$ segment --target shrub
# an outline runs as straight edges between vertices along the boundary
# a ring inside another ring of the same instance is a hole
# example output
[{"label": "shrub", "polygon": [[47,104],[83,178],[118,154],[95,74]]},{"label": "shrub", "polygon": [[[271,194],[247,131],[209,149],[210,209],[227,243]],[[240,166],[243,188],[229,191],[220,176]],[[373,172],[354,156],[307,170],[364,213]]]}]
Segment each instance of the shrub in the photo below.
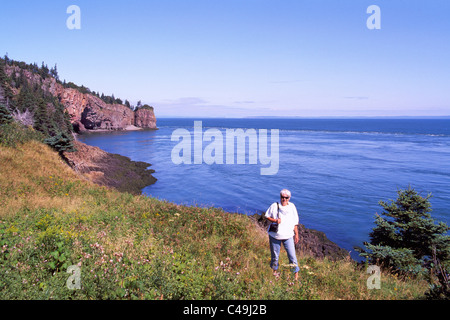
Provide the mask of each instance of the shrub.
[{"label": "shrub", "polygon": [[[376,226],[370,234],[371,241],[365,244],[366,250],[359,249],[360,255],[368,259],[368,263],[380,265],[397,273],[422,274],[428,275],[433,284],[432,274],[437,273],[441,285],[439,290],[446,288],[448,294],[448,280],[447,276],[450,265],[450,237],[446,234],[450,228],[444,222],[435,223],[431,216],[431,205],[429,201],[431,195],[424,197],[420,196],[415,190],[410,187],[405,190],[399,190],[397,200],[388,202],[379,201],[385,212],[376,216]],[[447,279],[443,283],[440,279]]]},{"label": "shrub", "polygon": [[8,147],[15,147],[19,145],[23,144],[31,140],[43,141],[43,135],[39,132],[30,127],[25,127],[13,121],[9,123],[0,124],[0,145]]}]

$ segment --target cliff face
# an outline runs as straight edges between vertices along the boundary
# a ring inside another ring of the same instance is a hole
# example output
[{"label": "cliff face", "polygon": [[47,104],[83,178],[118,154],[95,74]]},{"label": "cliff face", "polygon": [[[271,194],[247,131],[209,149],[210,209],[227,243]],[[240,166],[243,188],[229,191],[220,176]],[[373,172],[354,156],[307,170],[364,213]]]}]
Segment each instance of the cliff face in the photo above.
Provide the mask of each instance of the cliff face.
[{"label": "cliff face", "polygon": [[[60,102],[64,105],[70,116],[73,124],[76,131],[81,132],[88,130],[126,130],[130,126],[135,126],[141,128],[145,128],[156,129],[156,118],[152,109],[140,109],[135,112],[126,106],[121,104],[108,104],[98,97],[89,93],[83,93],[73,88],[66,88],[51,77],[47,77],[44,81],[39,75],[26,70],[22,70],[29,83],[34,84],[40,84],[43,90],[58,98]],[[18,78],[21,69],[13,66],[9,66],[5,69],[8,76],[15,72]]]},{"label": "cliff face", "polygon": [[139,108],[135,113],[135,126],[143,128],[156,128],[156,119],[153,108]]},{"label": "cliff face", "polygon": [[124,130],[129,126],[134,124],[134,111],[124,105],[116,104],[108,104],[96,96],[89,94],[84,94],[75,89],[67,88],[58,96],[61,102],[66,108],[74,122],[88,130]]}]

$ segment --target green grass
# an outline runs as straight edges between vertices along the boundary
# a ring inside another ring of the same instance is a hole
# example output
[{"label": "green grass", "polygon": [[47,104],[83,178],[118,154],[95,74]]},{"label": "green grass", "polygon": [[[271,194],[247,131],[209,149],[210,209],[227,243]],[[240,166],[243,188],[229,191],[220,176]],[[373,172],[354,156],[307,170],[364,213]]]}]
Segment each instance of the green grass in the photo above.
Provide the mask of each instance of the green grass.
[{"label": "green grass", "polygon": [[[280,279],[275,279],[269,267],[270,252],[266,233],[249,217],[225,212],[220,209],[180,206],[141,195],[137,196],[94,185],[78,176],[48,147],[36,141],[31,141],[13,147],[0,146],[0,299],[235,299],[420,299],[428,289],[427,283],[419,279],[400,279],[388,274],[381,274],[381,290],[368,290],[366,284],[369,275],[352,261],[333,262],[299,255],[301,283],[292,284],[292,273],[288,267],[282,268]],[[81,290],[69,290],[65,284],[70,275],[66,271],[70,265],[78,265],[81,270]],[[286,255],[283,250],[281,264],[288,264]]]}]

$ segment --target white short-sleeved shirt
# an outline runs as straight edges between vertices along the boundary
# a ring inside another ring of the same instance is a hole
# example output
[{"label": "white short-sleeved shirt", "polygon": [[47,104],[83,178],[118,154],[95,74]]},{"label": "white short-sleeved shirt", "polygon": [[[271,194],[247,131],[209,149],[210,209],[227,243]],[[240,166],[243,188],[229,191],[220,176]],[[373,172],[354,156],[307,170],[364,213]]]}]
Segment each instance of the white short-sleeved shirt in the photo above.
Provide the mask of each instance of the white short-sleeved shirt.
[{"label": "white short-sleeved shirt", "polygon": [[278,209],[276,201],[270,206],[266,212],[265,217],[268,218],[272,218],[276,219],[281,218],[281,222],[278,227],[278,232],[269,232],[269,235],[278,240],[285,240],[293,237],[295,233],[294,232],[294,227],[299,224],[299,218],[297,210],[294,204],[290,202],[287,206],[282,206],[280,202],[279,207],[279,215],[278,213]]}]

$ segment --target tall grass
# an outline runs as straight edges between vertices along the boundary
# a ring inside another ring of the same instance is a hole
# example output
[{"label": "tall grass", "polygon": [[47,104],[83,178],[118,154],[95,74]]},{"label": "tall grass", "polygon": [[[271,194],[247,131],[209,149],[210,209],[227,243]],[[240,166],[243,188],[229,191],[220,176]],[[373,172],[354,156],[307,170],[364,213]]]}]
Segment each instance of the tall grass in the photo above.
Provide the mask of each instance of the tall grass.
[{"label": "tall grass", "polygon": [[[425,281],[413,279],[400,279],[382,273],[380,290],[368,290],[366,282],[369,275],[352,261],[333,262],[299,255],[300,283],[294,283],[290,267],[283,267],[279,279],[274,278],[269,267],[270,255],[267,235],[255,222],[246,216],[224,212],[218,209],[182,206],[144,196],[135,196],[95,185],[79,177],[47,146],[36,141],[30,141],[15,148],[0,146],[0,275],[0,298],[5,299],[394,299],[420,299],[428,288]],[[70,275],[65,271],[73,264],[81,268],[81,290],[69,290],[65,284]],[[288,264],[286,254],[281,252],[281,264]]]}]

